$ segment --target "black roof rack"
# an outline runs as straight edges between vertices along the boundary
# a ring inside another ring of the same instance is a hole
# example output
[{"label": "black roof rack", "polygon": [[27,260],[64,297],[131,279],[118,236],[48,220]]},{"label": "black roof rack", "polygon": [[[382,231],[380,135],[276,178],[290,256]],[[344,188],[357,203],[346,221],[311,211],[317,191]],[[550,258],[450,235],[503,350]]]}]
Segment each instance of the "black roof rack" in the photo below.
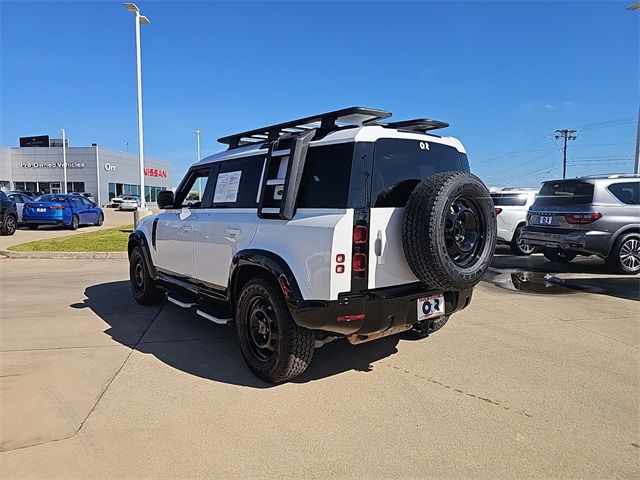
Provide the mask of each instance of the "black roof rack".
[{"label": "black roof rack", "polygon": [[229,149],[247,145],[258,144],[284,136],[303,132],[307,130],[317,129],[329,131],[343,128],[356,127],[375,123],[379,120],[391,117],[391,113],[383,110],[363,107],[352,107],[303,118],[219,138],[218,142],[229,145]]},{"label": "black roof rack", "polygon": [[377,123],[377,124],[387,128],[391,128],[408,131],[423,132],[423,133],[430,130],[445,128],[449,127],[448,123],[441,121],[423,118],[418,119],[408,120],[403,121],[383,123]]}]

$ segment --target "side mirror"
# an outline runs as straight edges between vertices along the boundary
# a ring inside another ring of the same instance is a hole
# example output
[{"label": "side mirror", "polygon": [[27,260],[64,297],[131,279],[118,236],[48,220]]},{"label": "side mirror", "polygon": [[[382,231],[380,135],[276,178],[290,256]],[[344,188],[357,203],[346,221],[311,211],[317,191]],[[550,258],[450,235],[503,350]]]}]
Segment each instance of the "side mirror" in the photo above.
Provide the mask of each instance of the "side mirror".
[{"label": "side mirror", "polygon": [[174,195],[172,191],[160,191],[157,196],[157,202],[158,208],[163,209],[169,209],[174,207]]}]

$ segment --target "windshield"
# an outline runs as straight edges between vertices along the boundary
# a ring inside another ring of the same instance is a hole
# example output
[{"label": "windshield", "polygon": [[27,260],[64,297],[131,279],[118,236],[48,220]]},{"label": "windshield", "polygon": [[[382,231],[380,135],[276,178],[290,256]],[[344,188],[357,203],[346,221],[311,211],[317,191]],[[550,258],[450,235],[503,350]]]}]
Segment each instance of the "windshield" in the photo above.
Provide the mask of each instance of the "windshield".
[{"label": "windshield", "polygon": [[376,142],[373,171],[371,203],[375,207],[404,207],[410,194],[420,181],[437,172],[457,170],[469,170],[466,156],[453,147],[434,142],[402,139],[381,139]]},{"label": "windshield", "polygon": [[540,206],[562,206],[588,204],[592,202],[594,188],[593,184],[584,182],[574,181],[553,181],[544,183],[538,195],[535,205]]},{"label": "windshield", "polygon": [[503,193],[499,194],[491,194],[493,201],[495,206],[525,206],[527,202],[527,194],[517,193]]},{"label": "windshield", "polygon": [[50,194],[46,194],[36,198],[36,201],[43,202],[50,202],[63,203],[67,201],[67,197],[59,195]]}]

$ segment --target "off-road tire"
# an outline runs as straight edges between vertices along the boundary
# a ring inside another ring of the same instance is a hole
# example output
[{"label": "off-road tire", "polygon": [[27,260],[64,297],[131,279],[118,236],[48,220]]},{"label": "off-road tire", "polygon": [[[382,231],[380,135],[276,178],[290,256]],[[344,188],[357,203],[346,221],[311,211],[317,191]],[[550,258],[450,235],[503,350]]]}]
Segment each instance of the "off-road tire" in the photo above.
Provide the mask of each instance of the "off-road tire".
[{"label": "off-road tire", "polygon": [[70,230],[77,230],[79,226],[79,219],[78,215],[74,214],[73,213],[72,218],[69,227]]},{"label": "off-road tire", "polygon": [[133,296],[135,300],[138,304],[147,306],[161,303],[165,297],[164,291],[157,287],[155,282],[151,275],[142,247],[135,246],[129,258],[130,265],[129,269],[130,279],[130,285]]},{"label": "off-road tire", "polygon": [[[402,236],[405,257],[412,272],[421,282],[435,289],[454,291],[470,288],[477,284],[488,270],[496,244],[496,213],[488,190],[480,179],[470,173],[462,171],[449,171],[437,173],[425,179],[414,189],[406,205]],[[471,202],[477,212],[479,227],[478,242],[468,263],[456,263],[447,250],[448,243],[444,228],[451,229],[451,207],[461,199]]]},{"label": "off-road tire", "polygon": [[421,322],[415,324],[412,329],[406,331],[401,334],[402,337],[409,340],[417,340],[425,338],[439,330],[446,324],[450,317],[449,315],[432,320],[428,320]]},{"label": "off-road tire", "polygon": [[[279,383],[287,381],[303,373],[309,365],[313,357],[315,346],[315,340],[313,332],[296,325],[291,315],[281,292],[268,277],[259,276],[252,279],[244,285],[237,301],[235,319],[237,336],[242,354],[251,371],[259,378],[270,383]],[[271,357],[267,359],[261,359],[255,352],[255,345],[252,341],[250,323],[253,307],[259,301],[269,305],[271,315],[270,320],[277,328],[275,335],[276,344]]]},{"label": "off-road tire", "polygon": [[515,231],[512,239],[509,245],[511,251],[513,255],[520,256],[529,256],[536,252],[536,247],[529,250],[523,250],[521,246],[519,241],[522,233],[522,229],[524,225],[520,225],[522,226],[517,227]]},{"label": "off-road tire", "polygon": [[17,218],[13,215],[9,214],[5,215],[4,219],[0,228],[0,234],[3,236],[12,236],[15,232],[17,228]]},{"label": "off-road tire", "polygon": [[101,213],[100,213],[97,218],[95,224],[95,226],[102,226],[104,222],[104,215]]},{"label": "off-road tire", "polygon": [[552,249],[546,248],[542,252],[545,258],[551,262],[565,264],[571,262],[577,255],[577,253],[572,252],[559,249]]},{"label": "off-road tire", "polygon": [[[616,241],[610,253],[605,260],[606,263],[610,270],[616,273],[625,274],[636,274],[640,272],[640,266],[636,262],[636,267],[625,265],[622,260],[621,253],[632,254],[637,262],[637,250],[640,246],[640,234],[633,232],[634,233],[623,234]],[[621,252],[623,245],[625,248],[625,252]]]}]

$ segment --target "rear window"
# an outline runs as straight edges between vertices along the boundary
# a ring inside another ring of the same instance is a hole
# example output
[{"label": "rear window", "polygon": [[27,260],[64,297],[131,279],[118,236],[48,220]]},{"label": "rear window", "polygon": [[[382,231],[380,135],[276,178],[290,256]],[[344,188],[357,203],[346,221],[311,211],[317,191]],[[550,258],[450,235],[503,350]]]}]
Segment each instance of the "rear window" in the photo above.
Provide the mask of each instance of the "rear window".
[{"label": "rear window", "polygon": [[594,187],[592,183],[569,181],[562,181],[560,182],[548,182],[544,183],[542,188],[539,193],[535,204],[538,206],[563,206],[585,204],[592,203]]},{"label": "rear window", "polygon": [[372,181],[372,189],[371,202],[373,207],[404,207],[410,194],[420,181],[437,172],[457,170],[469,170],[466,155],[462,155],[453,147],[433,142],[402,139],[382,139],[376,140]]},{"label": "rear window", "polygon": [[348,200],[354,144],[353,142],[308,148],[305,165],[298,196],[298,208],[346,208]]},{"label": "rear window", "polygon": [[527,202],[527,194],[507,193],[509,194],[491,194],[493,201],[495,206],[525,206]]},{"label": "rear window", "polygon": [[64,196],[56,195],[46,194],[37,198],[36,200],[40,202],[51,202],[62,203],[67,202],[68,198]]},{"label": "rear window", "polygon": [[640,205],[640,182],[626,182],[624,183],[615,183],[610,185],[608,189],[621,203],[631,205]]}]

